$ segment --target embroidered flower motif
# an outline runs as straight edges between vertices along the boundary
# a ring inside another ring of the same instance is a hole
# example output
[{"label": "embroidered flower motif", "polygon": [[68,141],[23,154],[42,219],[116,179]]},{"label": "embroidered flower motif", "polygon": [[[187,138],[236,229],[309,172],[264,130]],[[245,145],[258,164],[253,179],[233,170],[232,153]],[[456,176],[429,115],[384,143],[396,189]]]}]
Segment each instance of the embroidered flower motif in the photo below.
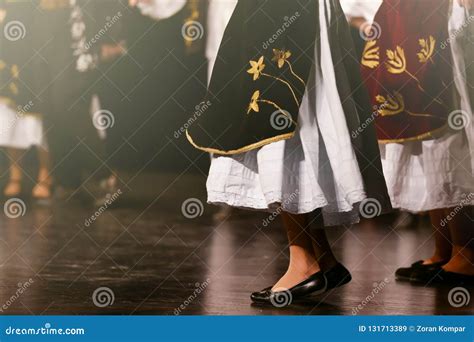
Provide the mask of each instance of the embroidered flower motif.
[{"label": "embroidered flower motif", "polygon": [[247,114],[248,114],[252,111],[259,112],[260,109],[259,106],[258,102],[260,98],[260,91],[258,90],[256,91],[255,91],[251,99],[251,101],[248,108]]},{"label": "embroidered flower motif", "polygon": [[393,74],[400,74],[406,71],[406,58],[405,53],[403,48],[397,45],[396,50],[387,50],[387,54],[388,60],[387,64],[386,64],[388,72],[392,73]]},{"label": "embroidered flower motif", "polygon": [[387,98],[381,95],[376,96],[376,101],[380,104],[380,108],[378,110],[379,114],[383,116],[394,115],[399,114],[405,111],[405,102],[403,96],[399,92],[395,92],[393,96],[389,94]]},{"label": "embroidered flower motif", "polygon": [[259,60],[257,62],[255,61],[250,61],[251,69],[247,70],[248,73],[252,75],[253,75],[253,80],[255,81],[259,79],[262,73],[265,68],[264,60],[264,56],[261,56]]},{"label": "embroidered flower motif", "polygon": [[279,68],[281,69],[291,56],[292,55],[290,51],[287,50],[273,49],[274,56],[272,59],[272,61],[277,62]]},{"label": "embroidered flower motif", "polygon": [[371,69],[373,69],[379,66],[380,62],[379,63],[380,57],[380,49],[377,45],[377,41],[373,40],[372,40],[366,43],[363,53],[362,61],[361,64]]},{"label": "embroidered flower motif", "polygon": [[419,59],[420,63],[425,63],[429,61],[433,55],[435,50],[436,42],[435,38],[432,36],[430,36],[429,39],[419,39],[419,45],[421,46],[421,50],[417,55]]}]

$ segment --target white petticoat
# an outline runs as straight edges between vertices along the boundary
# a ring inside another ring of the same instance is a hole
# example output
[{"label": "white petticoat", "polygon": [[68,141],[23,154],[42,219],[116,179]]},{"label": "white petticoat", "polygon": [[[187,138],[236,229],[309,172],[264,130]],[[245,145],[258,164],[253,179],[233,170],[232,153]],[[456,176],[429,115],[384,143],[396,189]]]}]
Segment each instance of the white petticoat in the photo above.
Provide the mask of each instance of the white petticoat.
[{"label": "white petticoat", "polygon": [[[359,220],[357,204],[366,198],[363,182],[338,93],[326,26],[321,24],[321,70],[314,66],[299,115],[298,129],[294,138],[270,144],[256,150],[230,157],[217,157],[212,160],[207,184],[208,202],[215,204],[225,204],[235,207],[260,210],[273,210],[280,206],[284,211],[296,214],[310,213],[321,207],[325,225],[351,224]],[[320,23],[326,23],[324,4],[321,0]]]},{"label": "white petticoat", "polygon": [[[474,205],[474,189],[473,156],[474,130],[472,116],[466,86],[462,48],[458,40],[453,39],[451,43],[455,64],[455,82],[461,97],[460,107],[464,114],[468,116],[468,126],[461,130],[452,132],[438,139],[427,141],[409,142],[398,144],[381,145],[381,154],[384,173],[393,207],[413,212],[417,212],[456,207],[460,205]],[[463,9],[454,1],[454,9],[450,24],[451,32],[455,32],[463,22]]]},{"label": "white petticoat", "polygon": [[34,146],[47,149],[47,145],[43,130],[43,123],[40,117],[33,115],[19,115],[13,110],[5,104],[0,104],[0,147],[14,148],[19,149],[27,149]]}]

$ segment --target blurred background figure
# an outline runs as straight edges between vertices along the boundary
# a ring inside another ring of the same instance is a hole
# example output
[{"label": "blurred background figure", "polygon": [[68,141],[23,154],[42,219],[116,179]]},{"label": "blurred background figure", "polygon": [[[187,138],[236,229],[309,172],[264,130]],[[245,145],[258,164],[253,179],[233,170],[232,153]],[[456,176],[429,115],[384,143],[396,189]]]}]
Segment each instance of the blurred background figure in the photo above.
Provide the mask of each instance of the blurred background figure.
[{"label": "blurred background figure", "polygon": [[50,158],[44,130],[43,115],[49,115],[48,102],[42,90],[47,83],[47,63],[38,52],[41,48],[40,26],[41,21],[35,16],[36,4],[29,2],[21,2],[1,1],[0,26],[2,34],[0,40],[0,147],[5,148],[9,166],[9,178],[3,192],[5,197],[20,197],[23,193],[23,187],[24,171],[20,163],[27,150],[34,147],[37,153],[38,169],[35,185],[32,190],[32,197],[37,200],[44,201],[49,200],[51,196]]}]

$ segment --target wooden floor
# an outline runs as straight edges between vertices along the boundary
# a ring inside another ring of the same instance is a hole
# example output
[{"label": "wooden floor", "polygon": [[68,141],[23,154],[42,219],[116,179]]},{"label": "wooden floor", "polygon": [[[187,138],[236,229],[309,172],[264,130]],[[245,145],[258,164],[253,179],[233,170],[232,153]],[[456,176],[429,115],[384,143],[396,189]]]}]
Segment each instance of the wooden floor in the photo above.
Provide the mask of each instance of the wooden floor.
[{"label": "wooden floor", "polygon": [[[285,248],[285,237],[279,222],[264,228],[262,221],[267,214],[237,211],[221,223],[213,222],[214,207],[204,205],[203,215],[193,219],[182,214],[182,203],[193,197],[205,203],[204,176],[174,175],[169,174],[160,176],[142,175],[130,181],[112,207],[103,211],[94,224],[87,226],[85,220],[94,214],[95,208],[72,201],[57,202],[51,207],[37,207],[25,199],[24,217],[10,218],[0,213],[0,314],[62,314],[211,315],[407,315],[474,314],[473,303],[456,309],[448,301],[449,287],[439,288],[418,286],[394,281],[394,269],[429,255],[432,248],[429,225],[423,221],[415,227],[393,228],[391,218],[364,223],[350,229],[332,229],[330,233],[337,255],[351,271],[354,279],[350,284],[329,294],[283,308],[253,306],[249,299],[250,292],[271,285],[284,271],[288,260]],[[473,296],[474,290],[468,289]]]}]

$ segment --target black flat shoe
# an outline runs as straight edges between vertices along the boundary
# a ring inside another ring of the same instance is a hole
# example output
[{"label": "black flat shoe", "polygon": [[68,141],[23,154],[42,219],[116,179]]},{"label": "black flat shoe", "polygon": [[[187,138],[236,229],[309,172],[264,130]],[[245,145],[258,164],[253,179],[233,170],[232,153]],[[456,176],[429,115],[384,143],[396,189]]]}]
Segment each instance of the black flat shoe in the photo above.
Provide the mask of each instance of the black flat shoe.
[{"label": "black flat shoe", "polygon": [[343,286],[350,282],[352,279],[352,277],[350,273],[342,264],[338,263],[338,264],[329,270],[325,272],[325,276],[327,280],[328,284],[326,291]]},{"label": "black flat shoe", "polygon": [[302,282],[287,290],[281,291],[272,291],[271,287],[266,288],[262,291],[251,293],[251,300],[255,303],[266,304],[270,304],[276,307],[284,307],[290,305],[295,300],[302,298],[311,294],[320,294],[326,292],[327,288],[327,280],[323,272],[318,272]]},{"label": "black flat shoe", "polygon": [[423,259],[414,263],[409,267],[397,269],[395,273],[396,279],[399,280],[419,282],[424,282],[427,278],[432,277],[437,273],[446,262],[440,262],[431,264],[423,265]]},{"label": "black flat shoe", "polygon": [[474,275],[468,275],[452,272],[446,271],[441,268],[432,278],[428,280],[431,284],[442,284],[455,285],[474,286]]}]

